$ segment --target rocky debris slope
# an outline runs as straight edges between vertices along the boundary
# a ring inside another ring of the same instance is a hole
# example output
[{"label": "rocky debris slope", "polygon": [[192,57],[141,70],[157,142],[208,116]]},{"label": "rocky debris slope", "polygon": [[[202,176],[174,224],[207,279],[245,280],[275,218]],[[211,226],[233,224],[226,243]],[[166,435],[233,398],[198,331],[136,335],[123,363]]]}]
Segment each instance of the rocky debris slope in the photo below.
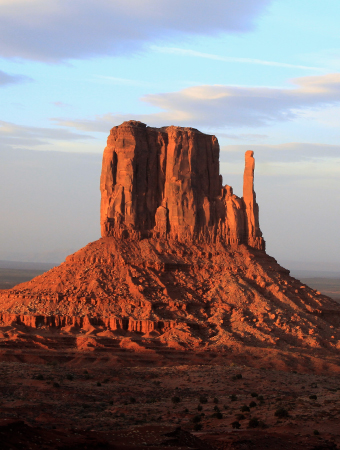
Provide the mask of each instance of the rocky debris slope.
[{"label": "rocky debris slope", "polygon": [[212,244],[198,244],[188,247],[183,243],[157,239],[132,240],[121,240],[112,237],[100,239],[68,257],[63,264],[40,276],[11,290],[3,291],[1,297],[2,323],[22,323],[32,327],[52,326],[61,328],[69,326],[92,330],[96,327],[145,335],[171,346],[184,347],[231,346],[237,343],[260,346],[299,346],[315,348],[337,348],[340,337],[337,327],[339,323],[339,308],[337,303],[296,280],[272,258],[261,251],[243,246],[229,247],[222,243]]},{"label": "rocky debris slope", "polygon": [[128,335],[136,340],[134,348],[140,351],[151,343],[181,349],[254,347],[327,349],[337,352],[340,347],[340,308],[337,303],[296,280],[272,258],[266,254],[258,220],[258,210],[254,189],[254,160],[252,151],[246,152],[243,199],[236,197],[229,186],[222,187],[219,171],[217,139],[190,128],[169,127],[160,129],[149,128],[138,122],[127,122],[111,130],[103,158],[101,218],[103,237],[68,257],[64,263],[31,281],[0,293],[0,319],[4,325],[24,325],[35,328],[52,328],[72,332],[79,330],[94,334],[109,331],[123,337]]}]

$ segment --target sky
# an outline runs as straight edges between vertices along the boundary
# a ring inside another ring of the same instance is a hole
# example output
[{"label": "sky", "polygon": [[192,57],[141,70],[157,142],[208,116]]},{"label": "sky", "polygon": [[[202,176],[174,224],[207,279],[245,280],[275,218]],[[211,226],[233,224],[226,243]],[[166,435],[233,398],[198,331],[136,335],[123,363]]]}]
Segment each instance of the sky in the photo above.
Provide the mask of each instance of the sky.
[{"label": "sky", "polygon": [[256,159],[255,188],[260,209],[260,225],[267,243],[267,252],[288,267],[315,267],[340,270],[340,2],[334,0],[147,0],[0,0],[0,260],[59,262],[68,254],[100,237],[99,217],[101,157],[110,129],[126,120],[140,120],[151,126],[190,126],[218,137],[221,148],[221,171],[224,183],[233,186],[235,194],[241,196],[245,150],[254,149]]}]

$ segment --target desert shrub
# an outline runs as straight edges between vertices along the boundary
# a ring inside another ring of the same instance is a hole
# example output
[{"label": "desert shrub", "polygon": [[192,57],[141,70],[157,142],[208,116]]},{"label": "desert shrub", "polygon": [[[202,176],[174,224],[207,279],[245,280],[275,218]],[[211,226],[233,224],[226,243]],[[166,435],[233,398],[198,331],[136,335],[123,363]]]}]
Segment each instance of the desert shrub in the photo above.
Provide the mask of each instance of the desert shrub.
[{"label": "desert shrub", "polygon": [[44,376],[41,374],[36,374],[38,375],[34,375],[33,374],[32,379],[39,380],[44,380]]},{"label": "desert shrub", "polygon": [[101,384],[98,380],[97,385],[99,388],[101,385]]},{"label": "desert shrub", "polygon": [[199,411],[203,411],[201,410],[203,409],[201,404],[200,403],[197,407],[198,412]]},{"label": "desert shrub", "polygon": [[53,385],[53,387],[58,388],[60,387],[60,384],[58,382],[54,382]]},{"label": "desert shrub", "polygon": [[230,397],[230,400],[233,401],[237,401],[237,396],[234,394],[233,393]]},{"label": "desert shrub", "polygon": [[313,394],[314,395],[310,395],[309,398],[309,399],[316,400],[317,400],[317,395]]},{"label": "desert shrub", "polygon": [[320,434],[318,430],[314,430],[313,433],[315,435],[319,435]]},{"label": "desert shrub", "polygon": [[193,422],[196,423],[200,422],[201,420],[201,415],[195,415],[193,418]]},{"label": "desert shrub", "polygon": [[242,374],[237,374],[232,376],[232,380],[234,381],[242,379]]},{"label": "desert shrub", "polygon": [[215,412],[213,415],[214,418],[221,419],[223,418],[223,414],[222,413],[218,411],[219,412]]},{"label": "desert shrub", "polygon": [[258,397],[258,394],[254,392],[252,392],[251,395],[251,397],[255,397],[253,398]]},{"label": "desert shrub", "polygon": [[261,395],[260,395],[256,398],[261,402],[265,401],[264,400],[264,397]]},{"label": "desert shrub", "polygon": [[259,425],[259,420],[255,417],[254,417],[250,419],[248,425],[249,428],[257,428]]},{"label": "desert shrub", "polygon": [[72,374],[68,373],[67,375],[66,373],[66,379],[70,381],[71,381],[75,378],[74,377]]},{"label": "desert shrub", "polygon": [[202,395],[199,399],[200,403],[204,404],[208,402],[208,401],[207,397],[206,397]]},{"label": "desert shrub", "polygon": [[85,369],[83,372],[83,374],[88,374],[88,371]]},{"label": "desert shrub", "polygon": [[130,403],[134,404],[135,402],[136,404],[136,399],[134,397],[130,397]]},{"label": "desert shrub", "polygon": [[278,408],[275,412],[275,416],[279,418],[285,418],[289,416],[288,412],[285,408],[281,407],[282,408]]},{"label": "desert shrub", "polygon": [[173,396],[171,399],[171,400],[174,404],[178,404],[181,400],[180,397],[176,396]]},{"label": "desert shrub", "polygon": [[253,401],[251,401],[249,405],[250,408],[256,407],[257,405],[257,403]]},{"label": "desert shrub", "polygon": [[242,426],[241,425],[238,421],[234,421],[233,423],[232,421],[232,425],[231,423],[233,429],[238,429]]},{"label": "desert shrub", "polygon": [[220,410],[218,406],[216,404],[213,409],[214,409],[215,412],[219,412]]},{"label": "desert shrub", "polygon": [[217,404],[219,403],[219,400],[215,397],[213,400],[214,403]]},{"label": "desert shrub", "polygon": [[247,405],[243,405],[241,408],[241,411],[244,412],[249,412],[250,410],[250,409]]},{"label": "desert shrub", "polygon": [[245,418],[246,417],[242,414],[237,414],[236,417],[237,420],[244,420]]},{"label": "desert shrub", "polygon": [[202,428],[202,424],[200,423],[195,423],[193,429],[194,427],[194,431],[200,431]]}]

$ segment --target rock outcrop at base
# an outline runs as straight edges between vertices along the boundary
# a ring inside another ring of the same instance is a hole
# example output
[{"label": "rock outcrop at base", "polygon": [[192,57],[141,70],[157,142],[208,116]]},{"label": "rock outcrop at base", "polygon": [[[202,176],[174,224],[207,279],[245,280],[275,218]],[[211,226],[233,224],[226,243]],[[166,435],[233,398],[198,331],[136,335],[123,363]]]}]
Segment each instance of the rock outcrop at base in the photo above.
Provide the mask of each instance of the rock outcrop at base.
[{"label": "rock outcrop at base", "polygon": [[255,164],[252,151],[246,152],[246,160],[243,198],[237,197],[230,186],[222,186],[222,178],[219,172],[219,145],[215,136],[204,134],[195,129],[177,127],[151,128],[140,122],[130,121],[112,129],[104,153],[101,180],[101,224],[102,236],[141,238],[163,238],[180,241],[213,242],[220,241],[229,244],[246,244],[255,248],[264,250],[265,244],[259,227],[258,210],[253,184]]}]

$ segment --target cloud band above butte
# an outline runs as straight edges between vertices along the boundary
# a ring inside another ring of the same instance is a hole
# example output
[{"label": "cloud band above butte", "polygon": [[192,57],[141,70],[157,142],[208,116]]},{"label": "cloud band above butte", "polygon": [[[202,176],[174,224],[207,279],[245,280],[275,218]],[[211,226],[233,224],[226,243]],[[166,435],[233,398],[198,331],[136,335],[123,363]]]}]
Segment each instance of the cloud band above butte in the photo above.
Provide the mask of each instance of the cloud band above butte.
[{"label": "cloud band above butte", "polygon": [[94,2],[85,2],[81,0],[51,0],[47,2],[43,0],[0,0],[0,55],[4,57],[18,57],[26,59],[54,62],[70,59],[102,55],[110,55],[138,49],[146,42],[178,34],[207,34],[213,35],[220,32],[243,32],[252,29],[254,20],[270,2],[270,0],[213,0],[208,2],[193,0],[150,0],[146,1],[134,0],[98,0]]},{"label": "cloud band above butte", "polygon": [[[232,86],[220,85],[207,85],[190,87],[177,92],[145,95],[142,100],[162,110],[156,113],[134,115],[134,119],[150,123],[155,126],[161,126],[165,123],[173,122],[186,126],[193,122],[196,126],[209,127],[242,127],[246,126],[257,127],[267,125],[272,122],[277,122],[291,120],[299,116],[300,112],[307,109],[322,107],[326,105],[337,105],[340,101],[340,73],[303,77],[292,80],[294,86],[290,88]],[[91,120],[78,120],[54,119],[59,125],[72,127],[85,131],[105,131],[111,123],[116,123],[126,120],[128,116],[109,113]]]}]

